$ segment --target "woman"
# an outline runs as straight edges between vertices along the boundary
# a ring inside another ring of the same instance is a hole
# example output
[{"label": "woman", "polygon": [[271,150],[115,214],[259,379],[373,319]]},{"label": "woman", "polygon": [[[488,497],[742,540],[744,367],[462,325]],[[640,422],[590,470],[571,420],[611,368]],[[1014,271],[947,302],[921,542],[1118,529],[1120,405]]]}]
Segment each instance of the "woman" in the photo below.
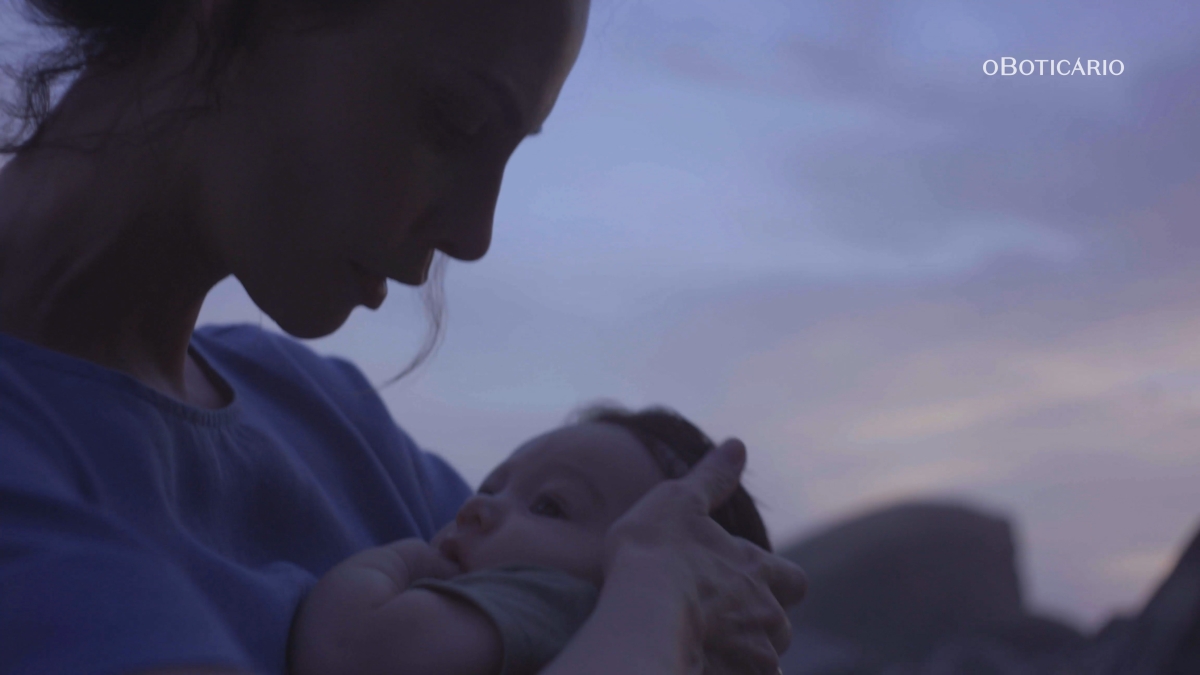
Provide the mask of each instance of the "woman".
[{"label": "woman", "polygon": [[[221,278],[233,273],[259,307],[292,336],[311,338],[333,333],[356,306],[379,307],[389,278],[414,286],[424,283],[434,251],[471,261],[486,254],[503,168],[518,143],[545,120],[581,47],[588,0],[194,0],[30,0],[74,38],[63,64],[84,66],[53,112],[32,117],[33,129],[0,174],[0,665],[6,673],[285,672],[290,621],[304,592],[339,559],[370,548],[384,565],[396,562],[394,540],[430,537],[468,496],[467,485],[443,461],[418,449],[394,423],[359,371],[343,361],[319,357],[293,340],[245,327],[193,330],[204,296]],[[607,536],[606,582],[594,615],[546,672],[773,672],[790,633],[782,606],[799,601],[805,581],[798,567],[726,535],[705,513],[732,492],[744,462],[744,448],[734,440],[687,476],[652,490]],[[327,620],[343,626],[364,620],[377,597]],[[445,574],[434,560],[416,574]]]}]

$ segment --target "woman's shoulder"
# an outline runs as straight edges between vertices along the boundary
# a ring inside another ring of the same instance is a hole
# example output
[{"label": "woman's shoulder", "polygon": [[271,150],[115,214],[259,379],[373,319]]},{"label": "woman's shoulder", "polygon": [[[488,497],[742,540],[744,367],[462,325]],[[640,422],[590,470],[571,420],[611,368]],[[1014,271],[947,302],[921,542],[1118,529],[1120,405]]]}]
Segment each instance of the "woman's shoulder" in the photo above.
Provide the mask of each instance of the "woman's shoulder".
[{"label": "woman's shoulder", "polygon": [[[295,428],[312,428],[325,419],[328,427],[343,425],[354,430],[354,438],[380,450],[377,460],[387,467],[403,493],[424,494],[439,526],[451,518],[471,491],[461,476],[441,457],[422,449],[396,421],[374,387],[356,366],[344,358],[319,354],[300,340],[250,324],[207,325],[195,331],[193,342],[205,359],[227,379],[239,397],[244,410],[265,414],[283,414],[287,416],[286,427],[280,434],[295,433]],[[340,454],[348,453],[343,441]]]},{"label": "woman's shoulder", "polygon": [[[428,535],[450,518],[471,491],[461,477],[442,459],[422,449],[396,421],[368,379],[349,360],[320,354],[299,340],[250,325],[222,325],[196,329],[191,346],[203,365],[216,372],[235,393],[231,405],[213,410],[187,405],[153,390],[128,375],[0,336],[0,364],[0,469],[0,502],[5,483],[42,484],[61,493],[92,493],[106,485],[121,486],[141,480],[124,476],[131,471],[189,471],[215,457],[254,458],[245,465],[252,474],[270,464],[278,485],[289,470],[347,484],[345,476],[354,475],[354,491],[373,495],[375,508],[389,497],[408,505],[389,512],[397,523],[413,521],[407,532]],[[160,464],[163,456],[192,458],[193,462]],[[214,470],[229,478],[232,462]],[[373,494],[365,485],[378,487]]]}]

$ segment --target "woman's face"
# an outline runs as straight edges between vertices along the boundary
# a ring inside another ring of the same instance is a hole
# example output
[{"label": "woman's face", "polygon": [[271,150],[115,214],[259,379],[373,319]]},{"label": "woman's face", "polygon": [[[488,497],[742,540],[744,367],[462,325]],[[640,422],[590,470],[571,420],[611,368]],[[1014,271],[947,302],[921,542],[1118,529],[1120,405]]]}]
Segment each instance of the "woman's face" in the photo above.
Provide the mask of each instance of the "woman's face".
[{"label": "woman's face", "polygon": [[246,50],[229,69],[219,113],[199,123],[192,138],[199,155],[205,219],[226,263],[259,307],[291,335],[316,338],[335,331],[358,304],[376,308],[386,292],[386,277],[410,285],[422,284],[435,249],[462,260],[478,260],[489,248],[494,210],[506,161],[524,137],[536,131],[548,115],[579,50],[586,23],[588,0],[387,0],[369,3],[335,23],[284,17],[286,25],[268,30],[252,51]]}]

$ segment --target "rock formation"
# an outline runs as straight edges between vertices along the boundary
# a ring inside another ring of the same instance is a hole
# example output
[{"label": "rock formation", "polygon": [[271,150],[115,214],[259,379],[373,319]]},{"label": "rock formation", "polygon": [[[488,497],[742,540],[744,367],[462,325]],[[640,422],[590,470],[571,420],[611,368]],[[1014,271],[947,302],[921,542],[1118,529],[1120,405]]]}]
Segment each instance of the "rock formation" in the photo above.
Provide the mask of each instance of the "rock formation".
[{"label": "rock formation", "polygon": [[845,520],[780,552],[804,567],[809,577],[809,596],[789,614],[795,631],[792,646],[781,660],[786,675],[1067,675],[1200,675],[1200,532],[1172,572],[1137,617],[1117,617],[1095,635],[1087,637],[1060,621],[1030,613],[1023,604],[1011,527],[1007,520],[964,505],[922,502],[897,505]]}]

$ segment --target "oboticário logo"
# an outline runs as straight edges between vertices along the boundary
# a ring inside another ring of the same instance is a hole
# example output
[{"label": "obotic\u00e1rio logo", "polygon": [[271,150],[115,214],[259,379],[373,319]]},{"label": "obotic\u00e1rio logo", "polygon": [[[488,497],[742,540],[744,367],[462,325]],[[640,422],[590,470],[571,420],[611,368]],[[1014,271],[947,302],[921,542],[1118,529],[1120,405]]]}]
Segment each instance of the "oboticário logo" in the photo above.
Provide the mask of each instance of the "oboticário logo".
[{"label": "obotic\u00e1rio logo", "polygon": [[992,76],[996,75],[1011,76],[1019,74],[1025,76],[1035,75],[1044,76],[1071,76],[1075,75],[1092,76],[1120,76],[1126,68],[1120,59],[1107,60],[1083,59],[1076,58],[1073,62],[1069,59],[1027,59],[1019,61],[1013,57],[1003,57],[998,61],[990,59],[983,63],[983,71],[985,75]]}]

